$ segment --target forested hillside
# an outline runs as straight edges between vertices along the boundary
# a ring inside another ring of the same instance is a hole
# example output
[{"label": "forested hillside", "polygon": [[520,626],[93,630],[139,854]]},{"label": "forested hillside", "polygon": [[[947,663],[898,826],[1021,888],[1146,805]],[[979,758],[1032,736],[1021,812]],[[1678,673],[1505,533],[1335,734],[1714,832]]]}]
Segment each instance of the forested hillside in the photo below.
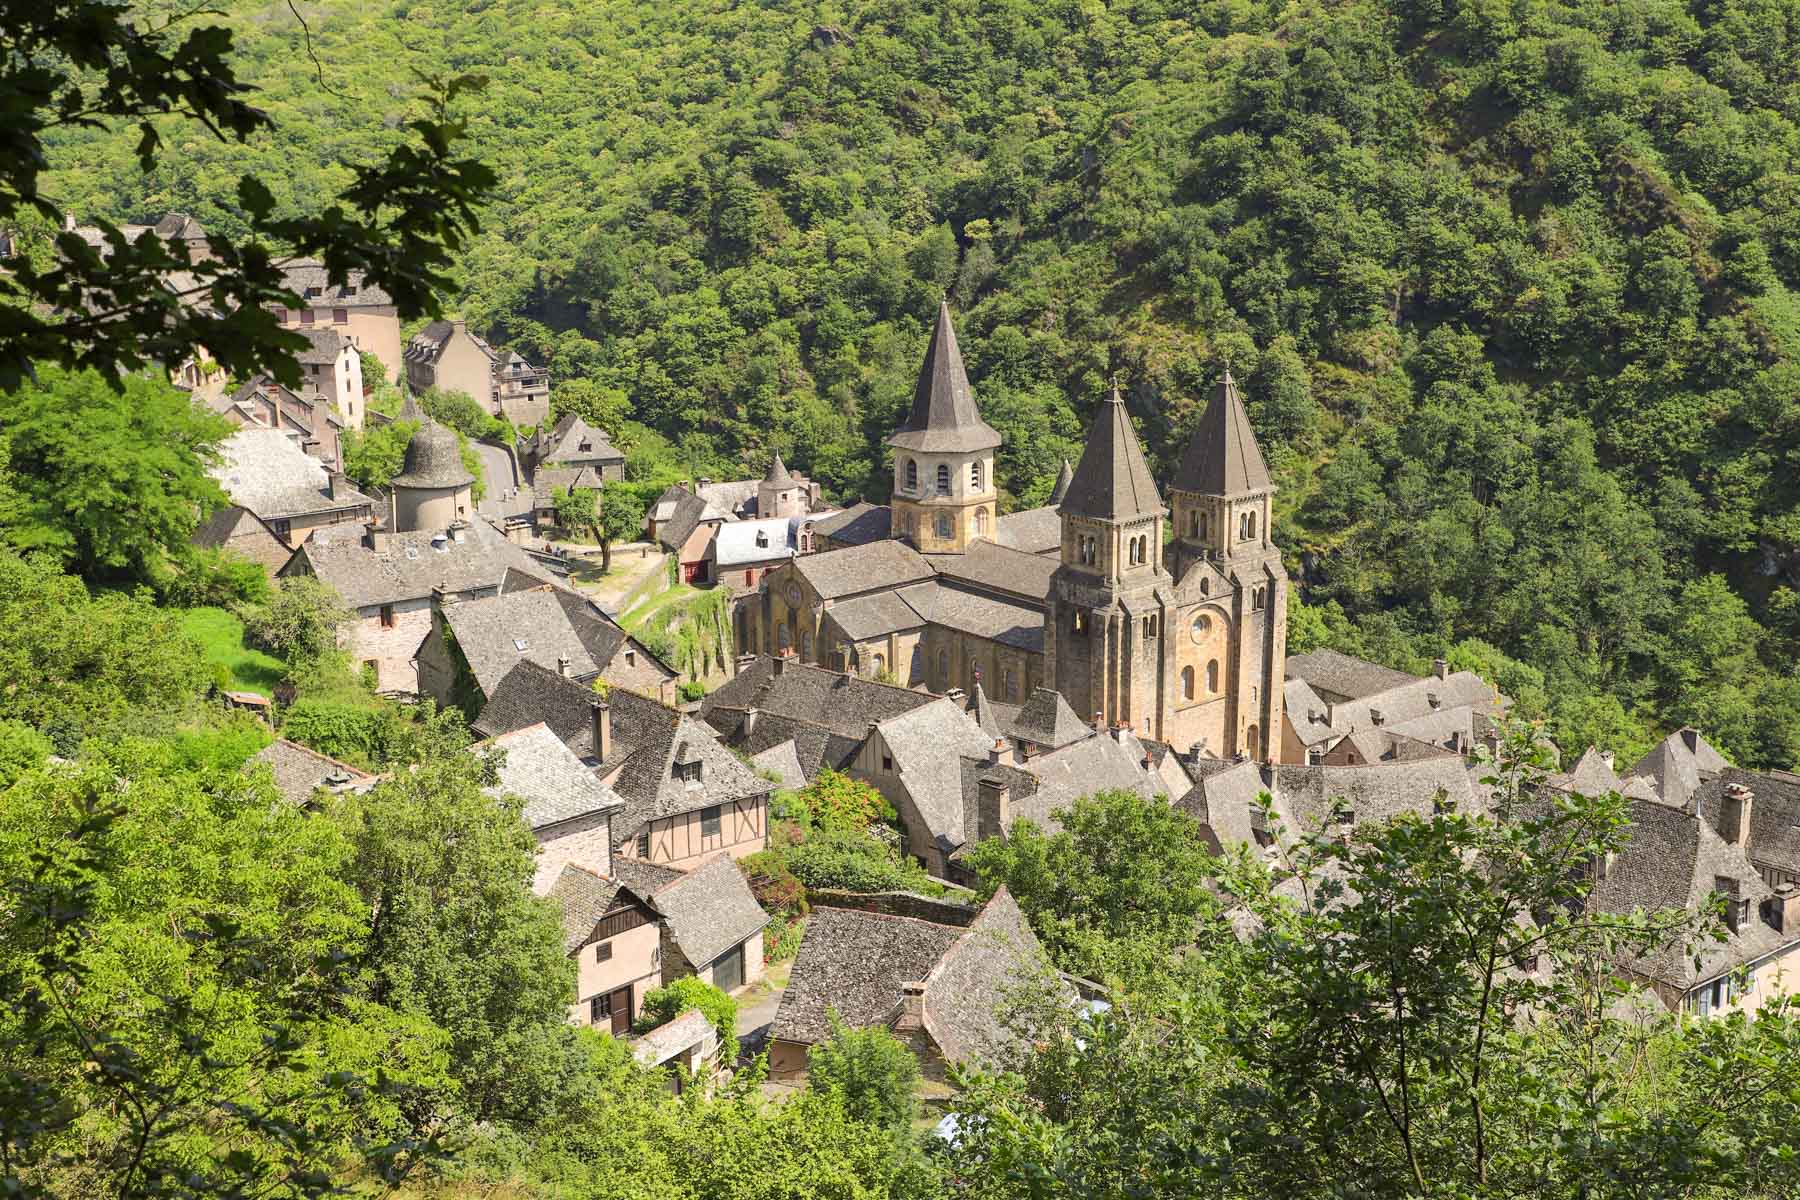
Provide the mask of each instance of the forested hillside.
[{"label": "forested hillside", "polygon": [[1281,489],[1278,534],[1308,604],[1294,620],[1296,644],[1332,643],[1414,669],[1438,652],[1484,668],[1575,748],[1596,740],[1632,757],[1655,729],[1692,721],[1742,763],[1789,765],[1800,759],[1800,302],[1800,2],[1793,0],[1338,3],[1040,3],[1018,0],[709,4],[331,0],[303,6],[311,43],[286,5],[233,6],[243,75],[261,88],[280,132],[244,151],[183,132],[150,178],[137,172],[133,131],[66,138],[48,192],[83,214],[141,217],[179,208],[228,230],[236,173],[254,164],[286,205],[317,206],[346,182],[343,167],[391,144],[418,72],[484,71],[492,83],[465,105],[480,154],[500,172],[500,196],[462,270],[468,318],[547,363],[572,395],[629,408],[633,469],[740,475],[777,448],[839,498],[884,492],[880,443],[906,398],[936,299],[948,290],[986,417],[1006,436],[1000,479],[1016,504],[1041,503],[1109,375],[1121,378],[1159,464],[1170,465],[1212,379],[1228,363],[1243,383]]}]

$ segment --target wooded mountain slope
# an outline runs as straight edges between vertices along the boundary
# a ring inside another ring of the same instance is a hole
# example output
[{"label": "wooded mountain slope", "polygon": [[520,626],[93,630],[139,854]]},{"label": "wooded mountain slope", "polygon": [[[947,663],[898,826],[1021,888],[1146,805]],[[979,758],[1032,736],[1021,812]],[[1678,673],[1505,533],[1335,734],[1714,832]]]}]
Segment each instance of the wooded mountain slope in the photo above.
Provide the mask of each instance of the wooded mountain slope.
[{"label": "wooded mountain slope", "polygon": [[948,290],[986,417],[1006,436],[1000,480],[1017,504],[1040,503],[1110,374],[1126,385],[1154,456],[1167,467],[1221,367],[1239,376],[1282,489],[1278,534],[1310,605],[1294,621],[1299,647],[1325,640],[1407,667],[1443,651],[1490,672],[1575,751],[1594,740],[1633,755],[1655,728],[1692,721],[1741,762],[1789,766],[1800,758],[1800,368],[1800,0],[1547,2],[1145,3],[911,0],[834,4],[330,1],[303,6],[317,67],[286,4],[237,9],[246,78],[263,88],[280,135],[245,149],[184,137],[148,179],[130,157],[134,133],[67,140],[51,194],[82,212],[142,216],[180,208],[228,229],[235,174],[248,163],[285,182],[283,203],[314,205],[343,181],[339,165],[387,144],[415,86],[410,72],[483,71],[492,84],[468,106],[472,130],[503,185],[463,274],[468,318],[590,387],[569,394],[629,400],[636,473],[742,474],[777,448],[839,498],[885,493],[880,443],[908,394],[934,304]]}]

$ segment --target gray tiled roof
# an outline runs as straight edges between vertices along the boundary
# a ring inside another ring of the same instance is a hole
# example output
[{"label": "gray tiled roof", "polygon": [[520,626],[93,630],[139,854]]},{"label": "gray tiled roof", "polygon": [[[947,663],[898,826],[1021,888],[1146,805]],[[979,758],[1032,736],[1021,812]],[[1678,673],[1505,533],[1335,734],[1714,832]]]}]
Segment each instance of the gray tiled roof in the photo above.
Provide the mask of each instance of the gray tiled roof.
[{"label": "gray tiled roof", "polygon": [[657,540],[670,550],[679,550],[704,520],[723,521],[723,516],[714,512],[706,500],[677,485],[668,489],[658,501],[658,507],[665,501],[671,502],[670,515],[657,525]]},{"label": "gray tiled roof", "polygon": [[621,885],[617,878],[610,878],[578,864],[566,864],[547,895],[559,908],[564,936],[565,953],[571,954],[587,943],[599,922],[613,906]]},{"label": "gray tiled roof", "polygon": [[880,540],[861,545],[802,556],[796,560],[794,568],[823,600],[838,599],[867,592],[891,589],[931,579],[934,573],[925,559],[910,547],[898,541]]},{"label": "gray tiled roof", "polygon": [[721,568],[728,569],[754,563],[763,563],[792,557],[795,552],[795,520],[788,518],[768,518],[724,523],[719,529],[707,553]]},{"label": "gray tiled roof", "polygon": [[693,491],[719,515],[727,517],[750,515],[753,511],[758,494],[759,479],[747,479],[698,483]]},{"label": "gray tiled roof", "polygon": [[1678,807],[1685,807],[1705,778],[1718,773],[1731,764],[1694,729],[1685,728],[1669,735],[1633,766],[1631,774],[1651,777],[1663,802]]},{"label": "gray tiled roof", "polygon": [[[579,414],[568,413],[546,431],[541,431],[535,440],[534,453],[537,462],[545,465],[563,462],[588,462],[596,460],[623,460],[625,454],[612,445],[606,432],[588,424]],[[590,445],[587,450],[580,449],[585,440]]]},{"label": "gray tiled roof", "polygon": [[1024,599],[1035,605],[1041,605],[1050,592],[1052,577],[1059,565],[1056,559],[1000,545],[984,539],[975,539],[962,554],[925,556],[941,580],[972,590],[986,591]]},{"label": "gray tiled roof", "polygon": [[[1016,1039],[1001,1020],[1014,994],[1037,978],[1053,977],[1053,970],[1018,905],[1002,886],[947,952],[926,981],[924,1000],[924,1026],[948,1061],[961,1064],[979,1061],[1002,1066],[1013,1054]],[[1073,1000],[1073,989],[1062,983],[1061,988]]]},{"label": "gray tiled roof", "polygon": [[1069,459],[1065,457],[1051,493],[1047,507],[1051,511],[1055,511],[1067,493],[1073,478],[1073,470]]},{"label": "gray tiled roof", "polygon": [[1160,776],[1144,768],[1142,746],[1130,735],[1120,738],[1110,734],[1086,738],[1028,760],[1023,765],[1037,780],[1036,790],[1030,797],[1011,803],[1011,820],[1030,820],[1043,829],[1060,828],[1052,813],[1071,806],[1075,801],[1104,790],[1128,790],[1150,800],[1166,792]]},{"label": "gray tiled roof", "polygon": [[504,751],[505,760],[499,771],[499,784],[488,790],[491,795],[512,794],[524,801],[523,819],[535,831],[589,815],[620,808],[624,801],[598,780],[593,768],[584,764],[546,725],[539,723],[499,736],[470,750],[479,753],[491,750]]},{"label": "gray tiled roof", "polygon": [[390,535],[388,549],[377,552],[365,546],[360,525],[317,531],[296,551],[319,578],[333,587],[348,606],[359,608],[427,597],[442,582],[452,593],[497,588],[510,570],[541,579],[543,570],[527,554],[480,520],[465,527],[461,543],[439,531],[420,531]]},{"label": "gray tiled roof", "polygon": [[1784,771],[1747,771],[1728,766],[1713,780],[1703,786],[1699,807],[1711,820],[1720,810],[1720,802],[1725,786],[1738,785],[1748,788],[1753,795],[1750,820],[1749,853],[1754,862],[1771,864],[1778,869],[1800,874],[1800,774]]},{"label": "gray tiled roof", "polygon": [[436,488],[455,488],[473,484],[474,477],[461,458],[461,442],[455,431],[427,417],[409,441],[405,452],[402,471],[391,480],[393,487]]},{"label": "gray tiled roof", "polygon": [[568,658],[572,677],[587,680],[605,670],[627,638],[623,630],[591,605],[585,597],[561,588],[539,586],[530,590],[503,591],[500,595],[445,605],[442,614],[484,694],[489,694],[519,661],[530,661],[555,670],[562,658]]},{"label": "gray tiled roof", "polygon": [[983,420],[973,396],[959,350],[947,303],[942,302],[918,377],[911,409],[895,433],[886,440],[890,446],[922,452],[971,452],[1000,446],[1002,437]]},{"label": "gray tiled roof", "polygon": [[335,329],[318,327],[302,327],[296,331],[308,341],[308,347],[296,354],[296,360],[302,364],[314,364],[321,365],[334,364],[342,352],[345,342]]},{"label": "gray tiled roof", "polygon": [[796,482],[795,478],[790,474],[778,449],[774,454],[769,467],[762,482],[771,486],[778,487],[794,486]]},{"label": "gray tiled roof", "polygon": [[962,767],[959,756],[985,757],[994,740],[962,708],[949,698],[940,698],[909,712],[885,721],[878,726],[906,792],[911,797],[927,827],[945,849],[954,849],[972,833],[964,828]]},{"label": "gray tiled roof", "polygon": [[1061,514],[1055,506],[1046,506],[1018,511],[1000,516],[996,521],[996,541],[1004,546],[1033,555],[1047,556],[1060,548],[1062,535]]},{"label": "gray tiled roof", "polygon": [[1465,762],[1457,755],[1407,761],[1379,762],[1361,766],[1337,766],[1281,765],[1276,768],[1276,795],[1298,828],[1293,833],[1316,833],[1330,826],[1339,801],[1349,808],[1356,825],[1390,820],[1404,812],[1429,817],[1439,793],[1463,811],[1485,811],[1487,798],[1477,793]]},{"label": "gray tiled roof", "polygon": [[747,709],[757,708],[761,720],[772,715],[803,721],[860,743],[866,736],[869,725],[931,703],[934,698],[928,694],[787,660],[776,675],[774,658],[762,655],[706,697],[700,713],[717,728],[735,731]]},{"label": "gray tiled roof", "polygon": [[668,930],[683,954],[696,969],[702,969],[731,948],[745,941],[767,925],[770,917],[758,904],[734,858],[722,851],[673,880],[658,887],[648,899],[652,907],[666,920]]},{"label": "gray tiled roof", "polygon": [[829,1012],[834,1010],[846,1026],[854,1028],[888,1024],[901,1004],[901,983],[923,981],[965,930],[918,919],[819,906],[810,915],[787,989],[783,994],[769,1036],[774,1040],[816,1044],[830,1036]]},{"label": "gray tiled roof", "polygon": [[196,529],[190,540],[197,547],[218,548],[226,546],[234,536],[244,533],[251,533],[285,546],[269,527],[255,514],[240,505],[226,505],[210,514]]},{"label": "gray tiled roof", "polygon": [[300,449],[286,433],[272,428],[249,427],[236,430],[220,444],[220,461],[209,470],[235,504],[241,505],[267,521],[371,505],[371,498],[340,481],[337,499],[328,495],[329,475],[323,464]]},{"label": "gray tiled roof", "polygon": [[487,701],[471,726],[482,737],[496,737],[541,721],[580,758],[591,758],[594,754],[592,731],[592,705],[601,699],[588,685],[560,676],[557,672],[528,661],[517,664],[503,678],[499,685],[487,693]]},{"label": "gray tiled roof", "polygon": [[[284,286],[301,296],[303,304],[340,307],[371,307],[392,305],[393,301],[384,289],[365,283],[362,270],[352,270],[347,273],[345,286],[335,286],[330,283],[328,270],[317,260],[305,259],[291,261],[282,268]],[[307,297],[308,289],[319,289],[320,296]]]},{"label": "gray tiled roof", "polygon": [[1170,486],[1194,493],[1219,496],[1240,496],[1271,489],[1270,479],[1232,375],[1226,370],[1189,440]]},{"label": "gray tiled roof", "polygon": [[901,589],[899,596],[926,620],[1033,653],[1043,652],[1043,614],[1041,608],[1013,600],[966,591],[956,587],[934,583],[923,583]]},{"label": "gray tiled roof", "polygon": [[1059,509],[1064,513],[1106,519],[1124,519],[1161,512],[1161,499],[1116,384],[1101,405],[1089,430],[1083,453]]},{"label": "gray tiled roof", "polygon": [[633,1058],[641,1065],[651,1067],[659,1066],[698,1046],[702,1059],[709,1058],[716,1051],[718,1038],[716,1028],[707,1016],[698,1009],[688,1009],[662,1025],[645,1033],[632,1044]]},{"label": "gray tiled roof", "polygon": [[320,787],[330,791],[362,790],[374,784],[375,776],[287,739],[277,739],[254,756],[250,761],[270,765],[276,787],[285,799],[296,804],[305,804]]},{"label": "gray tiled roof", "polygon": [[750,762],[756,769],[774,774],[779,780],[778,786],[790,789],[801,789],[807,784],[807,776],[799,757],[795,738],[790,738],[751,755]]},{"label": "gray tiled roof", "polygon": [[1060,692],[1053,688],[1039,687],[1034,690],[1011,723],[1010,731],[1013,735],[1045,747],[1056,749],[1092,735],[1094,731],[1068,704]]},{"label": "gray tiled roof", "polygon": [[1284,710],[1303,746],[1329,746],[1349,732],[1349,725],[1334,723],[1326,719],[1328,706],[1305,680],[1291,676],[1284,682]]},{"label": "gray tiled roof", "polygon": [[814,524],[814,533],[821,537],[826,537],[847,547],[890,538],[891,532],[891,510],[889,506],[871,504],[865,501],[860,501],[851,507],[833,516],[821,519]]},{"label": "gray tiled roof", "polygon": [[842,637],[857,642],[885,637],[893,633],[923,628],[927,620],[905,600],[900,593],[882,592],[853,598],[836,604],[823,613],[825,623],[836,627]]},{"label": "gray tiled roof", "polygon": [[1264,777],[1262,765],[1249,761],[1235,763],[1202,759],[1203,774],[1188,793],[1177,800],[1176,807],[1190,814],[1203,824],[1212,836],[1215,850],[1224,851],[1236,845],[1254,845],[1256,828],[1262,819],[1256,808],[1258,797],[1272,786]]},{"label": "gray tiled roof", "polygon": [[1353,698],[1364,697],[1417,681],[1418,677],[1329,649],[1317,649],[1307,653],[1289,656],[1286,661],[1286,677],[1305,680],[1318,693]]}]

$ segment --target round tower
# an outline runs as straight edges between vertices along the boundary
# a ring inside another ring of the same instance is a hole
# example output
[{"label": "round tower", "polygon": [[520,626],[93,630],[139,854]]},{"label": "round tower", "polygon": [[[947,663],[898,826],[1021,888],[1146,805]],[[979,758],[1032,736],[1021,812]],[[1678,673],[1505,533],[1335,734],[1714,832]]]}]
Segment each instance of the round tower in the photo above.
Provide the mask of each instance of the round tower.
[{"label": "round tower", "polygon": [[472,492],[473,476],[462,463],[460,443],[455,432],[427,417],[407,445],[402,472],[392,480],[396,532],[444,529],[454,521],[471,519],[473,513]]},{"label": "round tower", "polygon": [[810,510],[809,495],[806,485],[791,474],[777,451],[765,476],[757,485],[757,517],[762,518],[790,518],[803,515]]}]

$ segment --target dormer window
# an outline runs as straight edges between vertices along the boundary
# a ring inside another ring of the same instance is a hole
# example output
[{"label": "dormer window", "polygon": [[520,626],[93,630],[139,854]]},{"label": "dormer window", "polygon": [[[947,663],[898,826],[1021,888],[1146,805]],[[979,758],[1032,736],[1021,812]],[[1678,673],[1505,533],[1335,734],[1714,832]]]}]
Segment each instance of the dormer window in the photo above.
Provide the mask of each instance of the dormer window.
[{"label": "dormer window", "polygon": [[769,544],[768,536],[766,532],[762,531],[758,531],[755,536],[755,543],[758,548],[767,548]]},{"label": "dormer window", "polygon": [[674,769],[674,777],[677,781],[696,783],[701,782],[702,776],[702,762],[697,761],[677,762]]}]

